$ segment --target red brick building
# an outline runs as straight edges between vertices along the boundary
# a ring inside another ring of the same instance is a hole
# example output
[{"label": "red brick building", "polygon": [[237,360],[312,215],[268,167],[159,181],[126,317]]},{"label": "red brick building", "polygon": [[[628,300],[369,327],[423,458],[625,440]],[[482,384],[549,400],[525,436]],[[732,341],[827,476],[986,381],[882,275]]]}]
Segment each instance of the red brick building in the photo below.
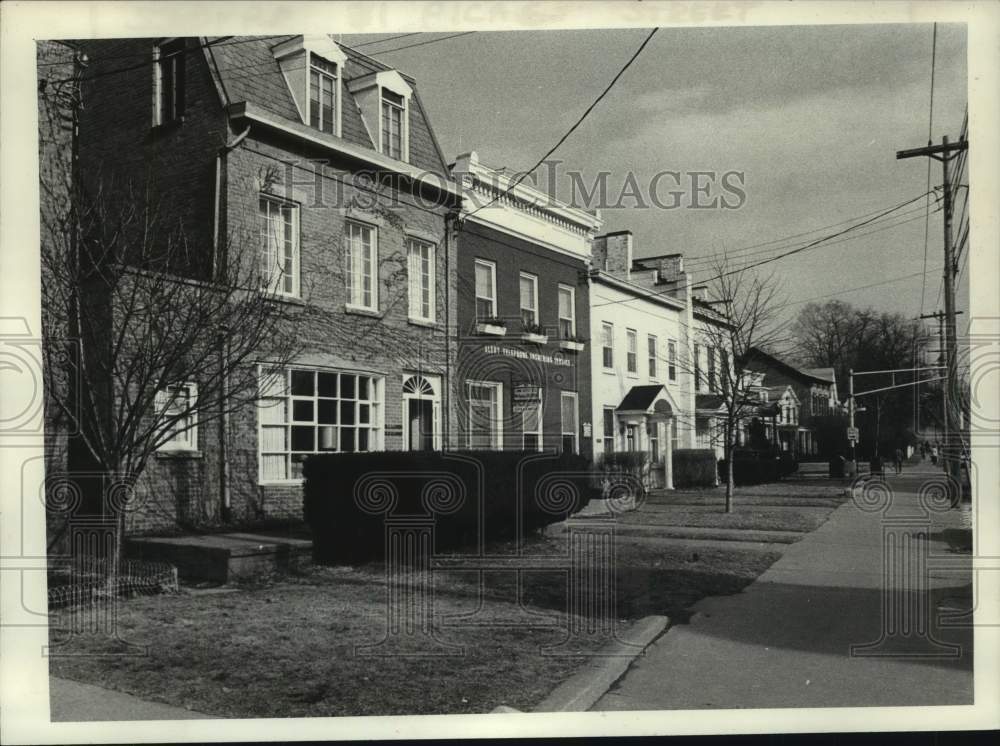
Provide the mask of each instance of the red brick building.
[{"label": "red brick building", "polygon": [[458,330],[455,385],[456,447],[513,450],[568,450],[592,457],[593,418],[591,413],[590,332],[588,273],[592,239],[602,220],[593,214],[557,202],[548,195],[481,164],[474,152],[460,156],[451,170],[466,192],[461,230],[458,234],[457,282]]},{"label": "red brick building", "polygon": [[[198,425],[162,447],[143,475],[144,508],[129,514],[131,532],[301,515],[301,464],[307,455],[318,452],[443,447],[453,426],[446,414],[456,353],[447,333],[457,317],[447,284],[456,264],[456,248],[448,233],[448,216],[461,202],[412,79],[322,35],[302,36],[100,40],[80,43],[90,59],[82,83],[80,164],[91,185],[127,178],[141,186],[157,206],[161,222],[181,227],[192,251],[191,276],[211,277],[222,247],[241,241],[260,257],[262,289],[300,312],[297,334],[302,348],[293,365],[277,374],[265,402]],[[197,396],[197,381],[183,381],[184,396]],[[262,376],[270,373],[266,360],[258,360]]]}]

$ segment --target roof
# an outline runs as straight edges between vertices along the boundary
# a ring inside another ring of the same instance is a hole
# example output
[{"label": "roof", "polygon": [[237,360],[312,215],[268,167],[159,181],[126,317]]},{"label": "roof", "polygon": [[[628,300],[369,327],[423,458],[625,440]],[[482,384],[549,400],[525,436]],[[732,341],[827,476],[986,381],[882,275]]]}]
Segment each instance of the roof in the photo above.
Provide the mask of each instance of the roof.
[{"label": "roof", "polygon": [[[786,373],[807,382],[828,384],[834,381],[832,369],[828,368],[818,369],[801,369],[759,348],[753,347],[747,353],[747,363],[755,359],[759,360],[765,364],[782,370]],[[829,378],[821,377],[815,371],[829,371]]]},{"label": "roof", "polygon": [[696,394],[696,410],[717,410],[723,407],[725,400],[720,394]]},{"label": "roof", "polygon": [[[302,125],[298,110],[272,49],[298,35],[288,35],[283,37],[238,37],[235,42],[212,44],[208,49],[228,104],[245,102],[275,118]],[[344,45],[338,44],[346,57],[341,91],[341,137],[327,136],[378,153],[368,129],[376,123],[363,121],[360,106],[347,85],[353,80],[393,69]],[[408,75],[402,76],[415,92],[411,100],[410,165],[450,179],[444,160],[416,91],[416,86]]]},{"label": "roof", "polygon": [[652,385],[633,386],[628,392],[616,409],[618,411],[644,411],[649,409],[660,392],[664,390],[664,386],[660,384]]},{"label": "roof", "polygon": [[821,368],[802,368],[801,370],[811,376],[832,383],[836,383],[835,370],[831,367],[825,367]]}]

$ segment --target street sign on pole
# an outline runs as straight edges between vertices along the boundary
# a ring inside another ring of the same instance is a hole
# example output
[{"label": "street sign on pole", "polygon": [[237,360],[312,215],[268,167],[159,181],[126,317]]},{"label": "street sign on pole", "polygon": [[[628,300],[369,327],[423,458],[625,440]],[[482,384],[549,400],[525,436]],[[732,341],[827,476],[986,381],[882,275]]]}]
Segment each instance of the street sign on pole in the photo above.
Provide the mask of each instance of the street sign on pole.
[{"label": "street sign on pole", "polygon": [[849,441],[855,442],[859,441],[859,429],[856,427],[847,427],[847,437]]}]

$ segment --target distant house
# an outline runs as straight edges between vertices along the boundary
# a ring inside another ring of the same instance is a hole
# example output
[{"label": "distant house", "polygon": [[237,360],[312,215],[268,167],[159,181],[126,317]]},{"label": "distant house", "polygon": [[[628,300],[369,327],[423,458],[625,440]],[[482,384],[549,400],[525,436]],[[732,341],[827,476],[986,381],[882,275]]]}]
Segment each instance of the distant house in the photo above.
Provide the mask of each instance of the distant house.
[{"label": "distant house", "polygon": [[753,348],[745,363],[745,368],[761,376],[761,389],[767,392],[766,400],[772,408],[777,403],[777,434],[776,444],[783,451],[791,452],[797,457],[809,457],[822,455],[816,430],[820,418],[841,414],[843,409],[838,399],[835,373],[832,368],[800,368],[760,349]]}]

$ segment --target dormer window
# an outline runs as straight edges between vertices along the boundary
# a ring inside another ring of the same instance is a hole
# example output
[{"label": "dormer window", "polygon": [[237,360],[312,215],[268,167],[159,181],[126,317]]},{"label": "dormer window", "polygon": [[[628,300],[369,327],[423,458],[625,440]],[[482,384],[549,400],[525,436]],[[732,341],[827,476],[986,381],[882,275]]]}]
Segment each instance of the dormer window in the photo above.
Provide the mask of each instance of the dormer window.
[{"label": "dormer window", "polygon": [[295,36],[273,47],[272,51],[288,87],[302,122],[324,133],[341,136],[341,124],[342,98],[340,87],[347,55],[325,34]]},{"label": "dormer window", "polygon": [[337,91],[338,85],[337,65],[315,54],[310,54],[310,70],[309,123],[312,127],[331,134],[336,134]]},{"label": "dormer window", "polygon": [[154,48],[154,87],[153,120],[154,126],[180,120],[184,110],[185,86],[185,61],[184,38],[165,40]]},{"label": "dormer window", "polygon": [[405,98],[383,87],[382,92],[382,120],[381,124],[382,150],[383,154],[398,160],[403,160],[403,137],[405,106]]},{"label": "dormer window", "polygon": [[392,70],[385,70],[350,80],[349,88],[359,106],[374,147],[384,155],[395,160],[409,162],[409,104],[413,91],[402,75]]}]

